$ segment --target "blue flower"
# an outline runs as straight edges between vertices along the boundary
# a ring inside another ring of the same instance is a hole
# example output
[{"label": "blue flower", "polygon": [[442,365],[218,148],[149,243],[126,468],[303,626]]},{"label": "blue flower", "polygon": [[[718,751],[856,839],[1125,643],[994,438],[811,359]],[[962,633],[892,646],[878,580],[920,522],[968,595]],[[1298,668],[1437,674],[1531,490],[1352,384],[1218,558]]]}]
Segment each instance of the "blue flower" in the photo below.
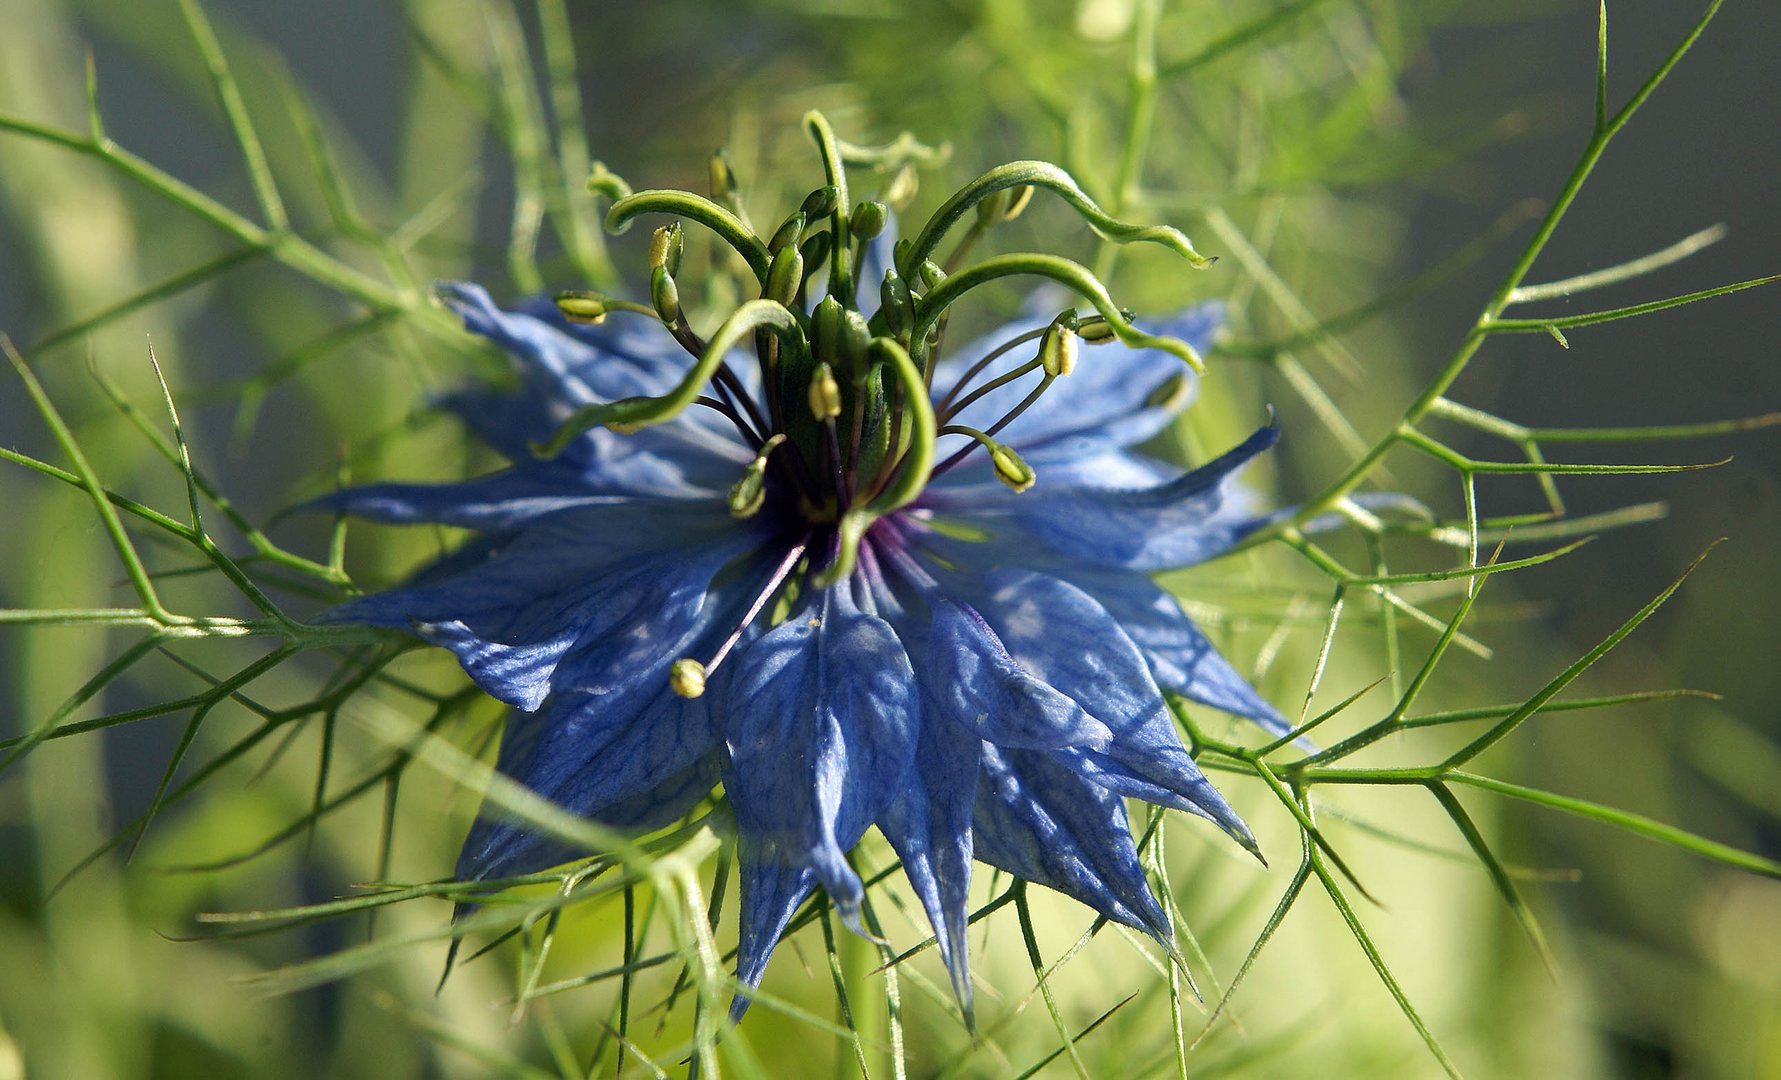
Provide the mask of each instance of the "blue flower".
[{"label": "blue flower", "polygon": [[[722,363],[699,368],[685,328],[618,313],[596,325],[569,322],[547,301],[504,312],[477,286],[448,285],[442,295],[470,329],[502,347],[519,367],[519,391],[471,390],[446,403],[513,464],[467,483],[372,485],[334,494],[321,505],[380,521],[462,526],[476,537],[403,587],[350,601],[329,617],[403,630],[451,650],[477,685],[512,707],[497,765],[535,792],[606,826],[641,832],[677,821],[721,784],[738,826],[741,886],[739,980],[753,987],[793,913],[818,885],[855,930],[863,887],[846,854],[874,824],[889,841],[927,912],[960,1001],[970,1010],[965,904],[974,859],[1073,897],[1102,915],[1168,942],[1172,927],[1146,882],[1126,816],[1127,797],[1201,815],[1253,850],[1251,834],[1197,767],[1177,734],[1165,690],[1286,732],[1289,724],[1247,684],[1148,573],[1197,563],[1222,553],[1263,522],[1231,477],[1276,440],[1271,425],[1202,467],[1184,473],[1131,449],[1165,429],[1191,395],[1189,369],[1157,348],[1081,348],[1112,333],[1104,321],[1039,315],[953,351],[927,377],[865,317],[828,302],[798,319],[799,335],[747,319],[709,344]],[[489,880],[539,870],[578,855],[514,821],[488,816],[473,826],[456,869],[463,880]],[[1157,328],[1174,339],[1202,346],[1219,325],[1219,308],[1207,304]],[[663,417],[638,413],[695,383],[707,396]],[[728,340],[755,344],[762,325],[778,337],[757,358]],[[554,457],[534,451],[558,431]]]}]

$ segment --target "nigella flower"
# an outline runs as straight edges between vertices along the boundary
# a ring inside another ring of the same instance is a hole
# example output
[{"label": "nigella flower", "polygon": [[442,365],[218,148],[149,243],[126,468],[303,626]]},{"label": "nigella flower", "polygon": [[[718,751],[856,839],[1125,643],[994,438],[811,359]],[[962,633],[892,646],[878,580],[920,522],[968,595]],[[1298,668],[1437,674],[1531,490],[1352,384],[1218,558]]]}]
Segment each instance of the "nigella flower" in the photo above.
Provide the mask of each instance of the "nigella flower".
[{"label": "nigella flower", "polygon": [[[678,227],[657,231],[650,307],[583,293],[503,311],[478,286],[446,285],[441,294],[471,330],[502,347],[519,368],[519,391],[470,390],[446,402],[512,465],[463,484],[361,486],[321,504],[380,521],[462,526],[476,537],[403,587],[350,601],[329,617],[401,629],[451,650],[477,685],[511,706],[497,767],[558,805],[615,829],[651,831],[685,816],[721,784],[738,832],[741,982],[755,986],[788,920],[819,885],[855,930],[864,890],[847,854],[873,825],[888,839],[927,912],[959,998],[970,1013],[965,903],[974,860],[1072,896],[1107,918],[1169,941],[1173,930],[1146,882],[1128,823],[1127,797],[1201,815],[1253,850],[1250,832],[1196,766],[1178,735],[1165,691],[1286,731],[1286,726],[1148,574],[1221,554],[1261,523],[1230,479],[1276,438],[1270,425],[1213,461],[1185,473],[1131,449],[1165,429],[1191,395],[1191,361],[1220,322],[1208,304],[1140,333],[1080,266],[1047,256],[1002,256],[950,277],[926,257],[960,212],[1001,192],[979,223],[1009,213],[1008,180],[1062,191],[1105,233],[1119,234],[1060,171],[1028,162],[1004,167],[955,197],[916,240],[889,246],[882,206],[849,207],[834,161],[830,181],[765,244],[710,200],[650,191],[619,199],[608,221],[669,208],[713,226],[753,267],[764,291],[701,340],[678,307]],[[944,346],[941,313],[974,282],[1016,270],[1085,292],[1097,312],[1026,318],[971,345]],[[463,880],[492,880],[546,868],[578,855],[513,820],[488,815],[471,829],[456,870]],[[804,299],[823,260],[831,265],[827,295],[813,306]],[[857,281],[880,281],[879,303],[856,304]]]}]

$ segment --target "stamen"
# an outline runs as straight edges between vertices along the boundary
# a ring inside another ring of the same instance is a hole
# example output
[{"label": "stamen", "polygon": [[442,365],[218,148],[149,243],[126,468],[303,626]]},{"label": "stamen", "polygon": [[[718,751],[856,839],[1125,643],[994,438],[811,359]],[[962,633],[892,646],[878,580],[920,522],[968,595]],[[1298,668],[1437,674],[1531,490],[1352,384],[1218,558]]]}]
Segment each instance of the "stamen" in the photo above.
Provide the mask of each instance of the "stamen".
[{"label": "stamen", "polygon": [[728,506],[731,516],[740,519],[747,519],[759,512],[765,501],[765,473],[771,453],[785,442],[787,437],[784,433],[776,433],[762,445],[756,456],[745,468],[744,474],[732,487],[728,497]]},{"label": "stamen", "polygon": [[1049,325],[1020,335],[1002,344],[972,365],[936,405],[936,412],[945,415],[950,415],[957,410],[949,410],[948,406],[955,396],[965,389],[967,385],[992,363],[1011,350],[1023,344],[1036,340],[1046,334],[1051,329]]},{"label": "stamen", "polygon": [[[983,435],[993,437],[1024,412],[1049,388],[1055,377],[1047,374],[1017,406],[991,426]],[[954,467],[967,457],[975,447],[974,443],[960,450],[934,469],[930,476],[939,476]]]},{"label": "stamen", "polygon": [[[790,549],[775,570],[762,590],[754,599],[738,624],[719,646],[710,660],[703,663],[691,658],[682,658],[674,662],[670,671],[670,687],[683,697],[694,698],[703,694],[707,677],[715,671],[739,641],[742,635],[784,583],[807,550],[809,539],[807,535]],[[696,692],[684,692],[696,688]]]},{"label": "stamen", "polygon": [[[1018,494],[1024,492],[1032,487],[1036,479],[1036,474],[1020,455],[1011,448],[994,440],[989,434],[964,425],[952,425],[940,428],[938,435],[963,435],[972,439],[975,445],[981,445],[988,451],[996,477]],[[937,473],[970,452],[973,447],[967,447],[937,469]]]}]

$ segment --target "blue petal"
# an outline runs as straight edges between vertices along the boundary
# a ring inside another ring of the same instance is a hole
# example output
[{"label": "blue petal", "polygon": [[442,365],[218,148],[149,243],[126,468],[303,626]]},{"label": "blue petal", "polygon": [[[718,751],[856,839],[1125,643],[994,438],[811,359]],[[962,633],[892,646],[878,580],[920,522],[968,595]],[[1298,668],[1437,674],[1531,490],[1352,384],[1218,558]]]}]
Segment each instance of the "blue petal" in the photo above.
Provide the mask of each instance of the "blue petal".
[{"label": "blue petal", "polygon": [[725,734],[731,759],[724,785],[737,814],[743,861],[812,869],[852,927],[863,888],[844,856],[897,792],[913,758],[919,711],[910,663],[889,623],[859,610],[846,587],[826,589],[798,612],[750,646],[736,661],[738,669],[728,697]]},{"label": "blue petal", "polygon": [[1052,749],[1069,746],[1106,746],[1113,734],[1073,700],[1024,668],[1010,656],[1000,638],[977,611],[947,599],[938,599],[933,606],[932,644],[928,655],[928,683],[947,717],[986,741],[1010,747]]},{"label": "blue petal", "polygon": [[433,484],[373,484],[341,490],[308,502],[299,509],[345,513],[376,521],[399,524],[434,523],[481,530],[514,527],[536,517],[579,507],[613,505],[623,500],[623,496],[601,494],[589,488],[575,470],[542,464],[510,469],[462,482]]},{"label": "blue petal", "polygon": [[[748,988],[758,987],[772,953],[795,911],[812,892],[816,883],[814,870],[768,861],[755,861],[743,858],[739,867],[740,912],[738,922],[737,980]],[[729,1015],[732,1024],[740,1021],[752,1000],[750,995],[739,992],[732,1002]]]},{"label": "blue petal", "polygon": [[[530,457],[519,453],[529,440],[544,439],[582,405],[638,396],[660,396],[676,386],[692,360],[660,325],[617,318],[597,327],[570,326],[547,300],[537,302],[532,311],[503,312],[479,286],[449,282],[438,287],[439,294],[464,320],[467,328],[499,344],[520,363],[525,386],[519,401],[502,404],[486,418],[475,414],[491,399],[475,392],[448,399],[448,403],[471,418],[472,426],[516,461]],[[724,482],[721,477],[752,457],[728,422],[714,413],[695,407],[672,421],[626,437],[599,429],[585,433],[562,455],[605,487],[661,495],[674,495],[672,489],[648,485],[679,473],[678,482],[706,490]]]},{"label": "blue petal", "polygon": [[[1192,396],[1193,374],[1179,359],[1157,349],[1133,349],[1111,344],[1084,348],[1074,373],[1063,377],[997,435],[1000,440],[1017,449],[1033,466],[1076,461],[1141,442],[1161,432]],[[972,403],[950,422],[987,429],[1019,404],[1037,383],[1037,374],[1002,386]],[[1178,337],[1203,350],[1223,320],[1222,304],[1211,302],[1191,309],[1152,328],[1154,332]],[[935,373],[938,392],[948,392],[970,364],[1004,341],[1035,327],[1017,322],[962,350]],[[977,387],[1033,359],[1037,343],[1012,350],[971,381]]]},{"label": "blue petal", "polygon": [[1177,734],[1173,717],[1138,648],[1105,609],[1084,591],[1058,578],[1023,570],[996,570],[983,575],[979,611],[1000,636],[1010,656],[1025,672],[1071,699],[1111,735],[1107,740],[1053,748],[1054,759],[1109,790],[1206,816],[1249,847],[1254,843],[1240,819],[1195,765]]},{"label": "blue petal", "polygon": [[971,1026],[972,998],[966,929],[973,854],[972,828],[982,742],[964,728],[936,716],[931,704],[918,735],[914,768],[878,820],[879,828],[897,853],[906,876],[928,915],[955,994]]},{"label": "blue petal", "polygon": [[977,858],[1027,880],[1057,890],[1085,904],[1111,920],[1149,933],[1166,942],[1172,940],[1172,928],[1147,884],[1120,797],[1084,779],[1037,751],[1001,750],[985,744],[974,822]]},{"label": "blue petal", "polygon": [[[472,679],[490,695],[528,711],[538,708],[553,685],[560,659],[579,642],[597,643],[622,630],[651,632],[697,615],[715,573],[754,543],[746,534],[698,547],[648,551],[613,558],[613,549],[582,537],[541,558],[537,533],[555,532],[559,519],[552,519],[550,530],[533,529],[514,546],[458,578],[420,588],[400,589],[359,598],[323,614],[326,621],[363,623],[410,630],[422,638],[451,649]],[[620,551],[635,550],[637,536],[614,540]]]},{"label": "blue petal", "polygon": [[981,528],[1015,551],[1034,542],[1094,566],[1114,566],[1150,571],[1189,566],[1223,553],[1269,520],[1248,513],[1246,501],[1232,490],[1234,474],[1242,465],[1275,443],[1278,431],[1271,426],[1260,429],[1243,443],[1208,464],[1168,482],[1139,490],[1107,489],[1086,484],[1048,485],[1042,470],[1037,485],[1027,493],[985,500],[975,488],[931,487],[923,496],[923,505]]}]

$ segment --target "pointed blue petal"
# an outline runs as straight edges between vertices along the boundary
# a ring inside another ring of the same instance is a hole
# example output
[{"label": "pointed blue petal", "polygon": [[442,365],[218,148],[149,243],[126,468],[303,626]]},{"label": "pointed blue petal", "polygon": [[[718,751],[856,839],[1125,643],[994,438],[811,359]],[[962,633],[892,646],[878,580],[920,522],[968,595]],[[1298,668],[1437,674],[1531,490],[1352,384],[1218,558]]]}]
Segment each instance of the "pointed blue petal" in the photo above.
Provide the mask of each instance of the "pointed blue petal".
[{"label": "pointed blue petal", "polygon": [[[463,577],[415,589],[400,589],[363,597],[324,613],[325,622],[354,622],[405,629],[453,651],[472,679],[490,695],[528,711],[537,709],[551,688],[560,659],[579,641],[598,642],[623,629],[666,627],[697,615],[714,574],[751,545],[748,536],[733,536],[726,541],[692,549],[649,552],[607,562],[585,542],[547,561],[528,551],[493,558]],[[578,568],[577,560],[594,564]]]},{"label": "pointed blue petal", "polygon": [[847,586],[823,590],[790,618],[762,636],[739,657],[723,723],[731,759],[724,785],[735,809],[743,848],[756,860],[814,870],[849,925],[855,925],[862,886],[844,856],[888,803],[910,769],[919,717],[911,666],[895,633],[883,619],[859,611]]},{"label": "pointed blue petal", "polygon": [[[811,870],[751,856],[744,848],[739,859],[740,912],[738,926],[737,980],[748,988],[758,987],[768,962],[793,914],[814,889],[817,875]],[[729,1017],[732,1024],[740,1021],[752,1000],[750,995],[739,992],[732,1001]]]},{"label": "pointed blue petal", "polygon": [[982,742],[969,731],[938,716],[940,708],[930,700],[917,741],[914,767],[878,820],[879,828],[898,855],[907,877],[928,916],[956,996],[970,1026],[972,996],[966,928],[973,853],[972,828]]},{"label": "pointed blue petal", "polygon": [[928,655],[928,682],[946,717],[988,742],[1019,748],[1056,748],[1070,746],[1106,746],[1113,734],[1073,700],[1022,666],[1009,654],[1001,639],[977,611],[946,598],[934,602],[931,644]]},{"label": "pointed blue petal", "polygon": [[990,532],[997,542],[1015,550],[1026,544],[1037,544],[1092,565],[1152,571],[1193,565],[1225,552],[1269,520],[1249,513],[1247,503],[1233,487],[1234,474],[1242,465],[1274,444],[1278,434],[1272,426],[1263,428],[1218,459],[1166,483],[1138,490],[1107,489],[1080,483],[1047,485],[1043,470],[1033,490],[986,500],[975,486],[955,488],[940,485],[924,492],[923,505]]},{"label": "pointed blue petal", "polygon": [[1172,928],[1146,882],[1121,798],[1051,760],[1042,752],[999,749],[985,745],[974,823],[977,858],[1034,883],[1057,890],[1085,904],[1111,920],[1144,931],[1166,941],[1172,940]]},{"label": "pointed blue petal", "polygon": [[1136,644],[1092,596],[1064,580],[1027,570],[996,570],[983,575],[979,610],[1000,635],[1009,655],[1023,670],[1074,701],[1111,736],[1101,741],[1056,749],[1054,759],[1113,791],[1206,816],[1248,845],[1253,843],[1246,828],[1193,762],[1176,731],[1174,719]]},{"label": "pointed blue petal", "polygon": [[529,467],[510,469],[462,482],[431,484],[374,484],[345,489],[317,498],[298,509],[310,511],[335,511],[389,524],[434,523],[479,530],[516,527],[534,518],[569,509],[619,504],[623,496],[603,495],[589,488],[574,470],[539,463]]}]

